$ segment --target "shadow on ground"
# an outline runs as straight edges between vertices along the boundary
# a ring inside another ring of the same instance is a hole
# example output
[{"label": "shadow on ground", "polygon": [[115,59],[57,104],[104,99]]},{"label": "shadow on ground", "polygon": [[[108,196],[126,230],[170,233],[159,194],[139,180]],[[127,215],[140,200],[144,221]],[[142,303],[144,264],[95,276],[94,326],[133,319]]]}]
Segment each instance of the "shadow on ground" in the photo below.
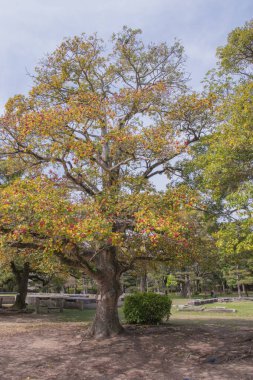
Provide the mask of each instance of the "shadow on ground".
[{"label": "shadow on ground", "polygon": [[218,320],[194,322],[181,320],[171,322],[167,325],[151,327],[140,327],[126,326],[126,334],[107,340],[94,341],[85,339],[84,332],[87,327],[85,323],[60,323],[48,322],[41,318],[37,319],[16,317],[16,319],[0,319],[1,326],[0,337],[0,380],[55,380],[81,380],[181,380],[185,379],[196,380],[239,380],[253,380],[253,328],[252,321],[236,321],[229,325]]}]

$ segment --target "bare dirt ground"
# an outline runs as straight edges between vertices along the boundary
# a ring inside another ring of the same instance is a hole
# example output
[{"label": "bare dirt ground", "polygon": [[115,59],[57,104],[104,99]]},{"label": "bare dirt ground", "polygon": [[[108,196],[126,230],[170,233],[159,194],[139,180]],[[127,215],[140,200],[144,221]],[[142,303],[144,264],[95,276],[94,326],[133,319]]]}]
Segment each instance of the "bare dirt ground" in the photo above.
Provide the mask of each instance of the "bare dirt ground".
[{"label": "bare dirt ground", "polygon": [[87,327],[84,323],[56,322],[49,321],[45,318],[29,315],[0,316],[0,380],[81,380],[187,380],[253,380],[253,321],[237,320],[228,324],[219,320],[205,321],[173,320],[167,325],[151,327],[126,327],[126,333],[121,336],[106,340],[94,341],[83,338],[83,333]]}]

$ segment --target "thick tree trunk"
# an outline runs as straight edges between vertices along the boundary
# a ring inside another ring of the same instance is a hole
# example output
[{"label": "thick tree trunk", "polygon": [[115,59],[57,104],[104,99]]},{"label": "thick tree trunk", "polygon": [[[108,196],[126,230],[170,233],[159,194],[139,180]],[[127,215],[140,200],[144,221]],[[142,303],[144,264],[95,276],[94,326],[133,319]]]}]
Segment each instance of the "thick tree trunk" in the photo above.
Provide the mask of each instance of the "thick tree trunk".
[{"label": "thick tree trunk", "polygon": [[88,336],[99,338],[105,338],[117,335],[123,331],[123,327],[120,323],[118,313],[118,300],[121,293],[120,278],[120,272],[113,247],[109,250],[105,251],[99,255],[98,262],[98,266],[101,276],[97,279],[98,287],[98,295],[96,313],[91,327],[88,332]]},{"label": "thick tree trunk", "polygon": [[18,288],[18,293],[16,297],[15,304],[14,302],[13,308],[23,310],[21,309],[26,309],[26,299],[28,288],[28,282],[30,270],[30,267],[29,262],[26,262],[21,270],[17,268],[14,262],[12,262],[11,265],[12,271],[15,276],[17,282]]}]

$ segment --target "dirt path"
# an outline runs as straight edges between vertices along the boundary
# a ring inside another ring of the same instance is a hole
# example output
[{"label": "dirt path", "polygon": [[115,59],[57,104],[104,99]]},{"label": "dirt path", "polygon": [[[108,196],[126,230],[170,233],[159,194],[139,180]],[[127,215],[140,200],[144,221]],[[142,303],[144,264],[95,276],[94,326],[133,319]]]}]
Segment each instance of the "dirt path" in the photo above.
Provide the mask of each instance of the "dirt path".
[{"label": "dirt path", "polygon": [[0,380],[78,380],[82,379],[87,380],[201,380],[253,380],[253,321],[236,322],[231,326],[221,326],[215,321],[211,323],[203,322],[199,324],[185,321],[173,321],[166,326],[136,328],[129,327],[126,334],[110,340],[96,341],[82,339],[83,332],[86,326],[80,323],[55,323],[29,317],[24,318],[20,317],[10,318],[0,318]]}]

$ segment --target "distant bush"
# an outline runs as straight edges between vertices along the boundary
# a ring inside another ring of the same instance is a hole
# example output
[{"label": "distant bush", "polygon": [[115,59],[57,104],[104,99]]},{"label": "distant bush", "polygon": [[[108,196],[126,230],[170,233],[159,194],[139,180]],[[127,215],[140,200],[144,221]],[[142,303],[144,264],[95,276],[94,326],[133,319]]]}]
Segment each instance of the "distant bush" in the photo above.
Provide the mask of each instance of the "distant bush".
[{"label": "distant bush", "polygon": [[123,309],[125,317],[127,323],[134,324],[156,324],[161,322],[163,318],[170,316],[171,304],[172,303],[168,296],[154,293],[137,293],[130,295],[126,296]]}]

